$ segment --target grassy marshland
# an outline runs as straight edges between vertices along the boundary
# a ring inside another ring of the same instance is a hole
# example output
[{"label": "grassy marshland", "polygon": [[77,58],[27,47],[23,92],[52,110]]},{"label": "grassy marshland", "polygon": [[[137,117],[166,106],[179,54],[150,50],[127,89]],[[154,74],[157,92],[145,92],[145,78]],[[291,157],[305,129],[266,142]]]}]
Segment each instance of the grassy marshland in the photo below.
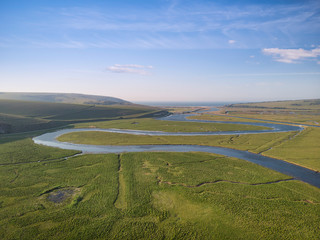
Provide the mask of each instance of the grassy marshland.
[{"label": "grassy marshland", "polygon": [[[319,189],[297,181],[285,181],[291,178],[284,175],[245,161],[212,154],[198,153],[129,153],[125,154],[87,155],[70,158],[65,161],[55,161],[43,163],[31,163],[7,166],[0,166],[1,195],[0,222],[0,239],[150,239],[316,239],[320,237],[319,233],[320,195]],[[70,193],[63,202],[57,203],[50,201],[52,195],[57,191]]]},{"label": "grassy marshland", "polygon": [[320,99],[314,99],[312,100],[303,100],[287,101],[267,102],[255,103],[233,104],[226,107],[222,109],[222,112],[228,112],[228,115],[232,116],[236,116],[268,120],[290,122],[300,124],[307,124],[312,125],[319,126],[320,122]]},{"label": "grassy marshland", "polygon": [[316,171],[320,171],[320,128],[308,127],[303,131],[295,136],[289,141],[285,141],[278,145],[276,145],[271,149],[265,152],[264,154],[269,156],[274,157],[281,159],[312,169]]},{"label": "grassy marshland", "polygon": [[[1,135],[0,142],[0,239],[220,239],[320,239],[320,189],[290,178],[290,177],[245,161],[213,154],[199,153],[136,153],[72,156],[78,152],[52,148],[34,144],[30,138],[44,132],[39,131],[20,134]],[[296,132],[224,136],[137,136],[124,134],[93,132],[74,133],[61,136],[59,140],[93,144],[195,144],[227,147],[250,151],[280,158],[317,170],[320,157],[318,142],[320,130],[316,128],[308,128],[300,133]],[[50,109],[36,105],[28,111],[17,104],[15,108],[8,108],[1,116],[7,120],[0,124],[17,123],[13,127],[51,122],[60,121],[70,123],[70,109]],[[134,119],[108,122],[76,124],[76,128],[89,126],[171,131],[207,131],[218,130],[217,125],[197,124],[171,122],[159,124],[159,120]],[[86,122],[91,115],[91,121],[100,116],[99,110],[92,115],[80,105],[76,116]],[[153,113],[155,112],[130,112],[122,118]],[[113,117],[120,118],[123,112],[118,109]]]},{"label": "grassy marshland", "polygon": [[84,123],[80,123],[75,125],[76,128],[86,128],[88,127],[105,128],[132,129],[137,130],[149,130],[171,132],[196,132],[219,131],[254,130],[264,130],[270,128],[264,127],[247,125],[237,124],[211,123],[188,122],[170,121],[162,121],[149,118],[142,118],[138,119],[130,119],[109,121],[97,122]]},{"label": "grassy marshland", "polygon": [[59,141],[76,143],[81,144],[106,145],[138,145],[161,144],[188,144],[214,146],[218,146],[250,151],[256,153],[261,153],[264,155],[282,159],[320,172],[320,147],[318,139],[320,138],[320,129],[316,128],[308,128],[301,132],[273,133],[237,135],[197,136],[140,136],[128,134],[111,133],[103,132],[76,132],[63,135],[57,138]]},{"label": "grassy marshland", "polygon": [[0,145],[0,164],[21,163],[29,162],[44,161],[63,158],[69,156],[79,153],[78,151],[69,150],[65,150],[56,148],[48,147],[35,144],[30,138],[27,138],[1,144]]}]

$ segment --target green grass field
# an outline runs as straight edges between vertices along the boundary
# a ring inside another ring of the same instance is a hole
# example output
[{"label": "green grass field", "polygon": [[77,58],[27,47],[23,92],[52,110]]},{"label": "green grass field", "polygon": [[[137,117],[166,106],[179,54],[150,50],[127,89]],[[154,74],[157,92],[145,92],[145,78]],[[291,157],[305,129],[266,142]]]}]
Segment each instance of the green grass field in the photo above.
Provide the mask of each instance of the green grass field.
[{"label": "green grass field", "polygon": [[218,146],[250,151],[256,153],[261,153],[265,155],[277,158],[296,164],[312,169],[316,171],[320,171],[320,146],[318,140],[320,136],[320,129],[314,128],[309,128],[301,133],[296,132],[280,133],[249,134],[243,135],[200,136],[140,136],[128,134],[111,133],[103,132],[76,132],[63,135],[57,138],[59,141],[66,142],[70,142],[80,144],[107,145],[139,145],[162,144],[186,144],[197,145]]},{"label": "green grass field", "polygon": [[273,147],[269,150],[263,153],[265,155],[281,159],[312,169],[316,171],[320,171],[320,128],[309,127],[289,141],[285,141],[280,144]]},{"label": "green grass field", "polygon": [[24,139],[18,140],[11,142],[0,144],[0,164],[20,163],[31,162],[42,161],[46,161],[55,159],[59,159],[79,153],[79,151],[66,150],[55,148],[43,146],[35,144],[29,137]]},{"label": "green grass field", "polygon": [[[65,161],[54,161],[43,163],[31,163],[7,166],[0,166],[1,195],[0,222],[0,239],[315,239],[319,238],[319,214],[320,194],[319,189],[297,181],[285,181],[291,179],[284,175],[244,161],[212,154],[196,153],[128,153],[119,155],[112,154],[98,155],[86,155],[70,158]],[[68,192],[62,202],[53,202],[52,198],[58,193]]]},{"label": "green grass field", "polygon": [[[192,116],[188,117],[188,119],[206,120],[215,121],[219,121],[236,122],[267,122],[267,119],[266,121],[262,120],[256,120],[246,119],[235,117],[233,117],[229,115],[222,115],[206,113],[204,114],[199,114]],[[258,115],[257,117],[259,117]]]},{"label": "green grass field", "polygon": [[312,125],[319,126],[320,122],[320,99],[315,99],[313,100],[306,100],[286,101],[268,102],[256,103],[234,104],[225,107],[220,111],[224,113],[227,112],[229,117],[236,116],[242,117],[255,118],[264,120],[281,121],[294,123],[301,124],[307,124]]},{"label": "green grass field", "polygon": [[77,132],[65,134],[59,137],[58,140],[64,142],[69,142],[81,144],[106,145],[137,145],[160,144],[190,144],[197,145],[220,146],[249,151],[256,153],[263,152],[274,146],[286,141],[296,135],[297,132],[277,133],[252,134],[240,135],[195,136],[152,136],[144,135],[140,136],[128,134],[124,134],[103,132],[95,132],[94,130],[89,132]]},{"label": "green grass field", "polygon": [[320,99],[308,99],[304,100],[297,100],[279,101],[259,102],[250,103],[246,103],[232,104],[227,107],[244,108],[259,108],[272,109],[270,108],[277,109],[284,109],[305,110],[319,110],[320,104]]},{"label": "green grass field", "polygon": [[260,130],[271,129],[266,127],[254,126],[238,124],[211,123],[186,122],[170,121],[162,121],[149,118],[143,118],[139,119],[119,120],[112,121],[96,122],[84,123],[80,123],[75,125],[76,128],[85,128],[89,127],[104,128],[111,128],[126,129],[159,131],[172,132],[198,132],[221,131],[249,130]]},{"label": "green grass field", "polygon": [[275,113],[274,111],[266,112],[260,114],[260,110],[259,112],[249,111],[250,112],[244,111],[246,109],[239,109],[236,111],[230,111],[228,115],[233,116],[235,116],[247,118],[255,118],[266,121],[274,121],[287,122],[295,124],[305,124],[317,126],[320,126],[320,112],[315,114],[316,113],[310,112],[312,113],[304,113],[294,112],[296,113],[277,112]]},{"label": "green grass field", "polygon": [[[31,138],[49,130],[10,134],[1,134],[0,141],[0,239],[164,239],[320,239],[320,189],[295,180],[290,177],[252,163],[237,159],[214,154],[200,153],[169,153],[165,152],[75,155],[78,151],[64,150],[34,144]],[[72,133],[61,136],[59,140],[79,143],[116,145],[145,144],[194,144],[226,147],[249,151],[283,159],[319,171],[320,147],[318,141],[320,132],[318,128],[309,127],[301,132],[274,133],[222,136],[140,136],[125,134],[93,132]],[[1,108],[0,127],[11,122],[16,132],[36,124],[72,123],[71,115],[81,121],[91,121],[84,123],[77,123],[73,127],[91,127],[173,131],[214,131],[229,130],[238,126],[176,122],[160,122],[156,120],[136,117],[155,114],[154,109],[124,109],[114,106],[114,111],[110,108],[84,108],[84,104],[72,109],[62,104],[60,109],[55,105],[35,105],[27,111],[25,105],[16,104],[15,107]],[[103,116],[120,120],[96,122]],[[110,115],[101,114],[107,109]]]}]

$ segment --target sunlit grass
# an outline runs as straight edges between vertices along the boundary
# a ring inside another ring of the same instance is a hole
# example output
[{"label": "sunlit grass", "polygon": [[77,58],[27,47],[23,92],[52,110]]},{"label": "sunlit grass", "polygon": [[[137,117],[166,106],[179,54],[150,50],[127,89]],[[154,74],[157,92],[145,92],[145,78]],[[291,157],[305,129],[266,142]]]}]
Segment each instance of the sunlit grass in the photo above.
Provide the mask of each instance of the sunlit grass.
[{"label": "sunlit grass", "polygon": [[11,141],[4,143],[0,144],[0,164],[22,163],[29,162],[33,162],[47,160],[59,159],[79,153],[79,151],[70,150],[66,150],[57,148],[48,147],[40,145],[34,143],[31,138],[24,138],[13,141]]},{"label": "sunlit grass", "polygon": [[268,151],[264,153],[266,155],[286,160],[294,163],[300,165],[316,170],[316,171],[320,171],[320,128],[309,127],[289,141],[286,141],[274,147]]},{"label": "sunlit grass", "polygon": [[145,130],[149,130],[171,132],[198,132],[221,131],[226,131],[257,130],[263,130],[271,128],[257,126],[245,125],[241,124],[207,123],[191,122],[169,121],[162,121],[149,118],[144,118],[140,119],[120,120],[111,121],[97,122],[84,123],[76,124],[75,127],[78,128],[94,127],[99,128],[113,128],[124,129]]},{"label": "sunlit grass", "polygon": [[[0,195],[1,199],[0,218],[0,235],[2,239],[140,239],[255,239],[315,239],[320,236],[317,231],[320,199],[319,189],[298,181],[276,181],[290,179],[289,177],[246,161],[203,153],[127,153],[125,154],[86,155],[70,158],[65,161],[54,161],[42,163],[31,163],[16,165],[0,166]],[[71,188],[77,190],[61,203],[50,202],[47,198],[52,191]]]},{"label": "sunlit grass", "polygon": [[249,150],[256,153],[267,149],[274,144],[288,139],[296,134],[296,132],[280,133],[249,134],[243,135],[227,135],[205,136],[161,136],[137,135],[103,132],[99,132],[92,130],[94,131],[84,132],[76,132],[65,134],[59,137],[58,140],[64,142],[69,142],[81,144],[104,145],[137,145],[160,144],[190,144],[197,145],[220,146],[238,149],[241,150]]}]

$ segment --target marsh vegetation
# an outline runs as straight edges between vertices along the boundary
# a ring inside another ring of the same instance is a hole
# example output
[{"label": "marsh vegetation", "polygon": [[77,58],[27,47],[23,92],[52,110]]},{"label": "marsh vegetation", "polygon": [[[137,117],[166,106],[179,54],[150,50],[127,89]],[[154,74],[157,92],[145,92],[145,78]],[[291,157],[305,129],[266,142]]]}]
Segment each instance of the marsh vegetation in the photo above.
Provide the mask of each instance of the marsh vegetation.
[{"label": "marsh vegetation", "polygon": [[[129,153],[123,154],[86,155],[70,158],[66,161],[56,161],[5,166],[0,167],[1,175],[1,233],[2,239],[70,239],[74,238],[89,239],[187,239],[255,239],[259,238],[270,239],[315,239],[319,236],[317,231],[320,199],[319,190],[306,184],[293,180],[287,176],[244,161],[212,154],[196,153]],[[50,200],[50,194],[69,188],[69,196],[60,202]]]},{"label": "marsh vegetation", "polygon": [[238,124],[214,123],[185,122],[181,121],[182,122],[170,121],[159,120],[148,118],[140,118],[138,119],[119,120],[109,121],[105,121],[75,124],[75,128],[85,128],[89,127],[94,128],[113,128],[122,129],[145,130],[171,132],[199,132],[222,131],[230,131],[262,130],[271,129],[267,127]]},{"label": "marsh vegetation", "polygon": [[[34,144],[31,138],[46,132],[44,131],[2,135],[0,141],[0,239],[7,239],[319,239],[320,189],[296,180],[288,176],[246,161],[214,154],[202,153],[176,153],[160,152],[78,155],[78,151],[58,149]],[[58,140],[78,143],[115,145],[158,144],[188,144],[220,146],[260,153],[289,161],[316,170],[320,170],[319,163],[320,155],[318,141],[320,132],[318,128],[309,127],[300,132],[273,133],[221,136],[140,136],[116,133],[90,132],[73,133],[61,136]],[[192,124],[179,122],[158,124],[157,120],[132,117],[135,119],[126,120],[79,123],[74,127],[106,127],[172,131],[211,131],[223,126],[204,124]],[[18,115],[10,110],[11,114]]]}]

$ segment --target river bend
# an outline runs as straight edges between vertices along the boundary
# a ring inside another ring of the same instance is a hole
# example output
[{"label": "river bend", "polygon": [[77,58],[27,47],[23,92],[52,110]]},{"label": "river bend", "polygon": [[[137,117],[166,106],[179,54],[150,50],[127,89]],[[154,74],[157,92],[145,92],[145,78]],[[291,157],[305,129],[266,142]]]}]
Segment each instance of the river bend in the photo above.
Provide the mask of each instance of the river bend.
[{"label": "river bend", "polygon": [[96,145],[76,144],[65,142],[59,142],[56,138],[66,133],[88,131],[96,131],[122,133],[140,135],[151,135],[155,136],[162,135],[178,136],[207,135],[220,135],[261,134],[271,132],[301,131],[303,127],[282,124],[268,123],[236,122],[211,121],[201,120],[192,120],[185,118],[194,114],[177,114],[161,118],[159,120],[181,121],[204,122],[214,122],[221,123],[242,124],[269,127],[272,128],[267,130],[247,131],[235,131],[213,132],[196,132],[194,133],[178,132],[144,131],[140,130],[106,129],[89,128],[73,129],[65,129],[41,135],[33,138],[33,141],[38,144],[65,149],[82,151],[84,153],[112,153],[135,152],[149,152],[153,151],[180,152],[203,152],[219,154],[230,157],[234,157],[255,163],[293,177],[298,180],[308,183],[319,188],[320,188],[320,175],[319,173],[303,167],[295,165],[285,161],[245,151],[237,150],[228,148],[196,145],[130,145],[126,146],[104,145]]}]

